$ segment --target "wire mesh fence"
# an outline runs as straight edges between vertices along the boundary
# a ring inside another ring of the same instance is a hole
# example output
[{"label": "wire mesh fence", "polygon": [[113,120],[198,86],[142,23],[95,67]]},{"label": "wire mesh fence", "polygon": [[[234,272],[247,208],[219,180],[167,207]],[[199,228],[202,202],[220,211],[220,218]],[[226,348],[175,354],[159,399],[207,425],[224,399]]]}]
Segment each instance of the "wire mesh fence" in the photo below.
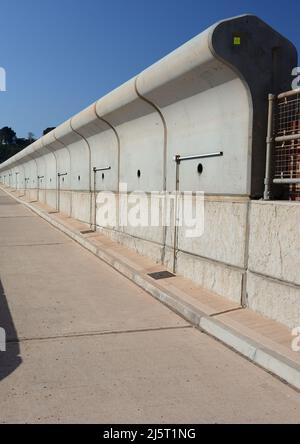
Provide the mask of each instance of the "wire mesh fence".
[{"label": "wire mesh fence", "polygon": [[275,145],[274,168],[274,176],[275,180],[281,180],[286,188],[288,199],[300,201],[300,91],[280,95],[277,100],[275,111]]}]

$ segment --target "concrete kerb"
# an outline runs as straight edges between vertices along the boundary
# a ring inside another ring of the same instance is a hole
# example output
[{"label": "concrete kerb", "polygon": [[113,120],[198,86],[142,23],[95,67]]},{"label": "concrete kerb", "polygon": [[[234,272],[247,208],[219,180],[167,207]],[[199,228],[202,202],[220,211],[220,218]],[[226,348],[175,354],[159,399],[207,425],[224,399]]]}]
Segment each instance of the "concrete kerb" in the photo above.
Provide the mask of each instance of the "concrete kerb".
[{"label": "concrete kerb", "polygon": [[162,303],[181,316],[201,331],[215,338],[259,366],[288,383],[296,389],[300,390],[300,365],[297,363],[268,348],[246,336],[241,334],[234,330],[218,319],[210,317],[165,289],[160,288],[158,284],[151,281],[144,275],[139,273],[123,261],[104,251],[100,248],[96,246],[81,234],[71,230],[63,224],[52,218],[49,214],[18,198],[5,189],[0,186],[0,189],[17,201],[21,203],[86,249],[147,292]]}]

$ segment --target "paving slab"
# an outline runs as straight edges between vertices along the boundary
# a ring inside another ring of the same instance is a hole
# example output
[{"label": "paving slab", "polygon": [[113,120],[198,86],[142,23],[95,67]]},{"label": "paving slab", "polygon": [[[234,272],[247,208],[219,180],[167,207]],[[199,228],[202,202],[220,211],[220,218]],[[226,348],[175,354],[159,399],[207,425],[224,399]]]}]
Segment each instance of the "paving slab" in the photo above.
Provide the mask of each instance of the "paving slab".
[{"label": "paving slab", "polygon": [[0,217],[0,242],[1,248],[5,246],[31,245],[35,245],[57,243],[62,243],[66,242],[65,237],[57,230],[49,230],[48,224],[40,218],[34,216],[30,210],[27,214],[27,217],[13,217],[5,218],[6,213],[5,209],[0,207],[0,213],[2,217]]},{"label": "paving slab", "polygon": [[182,423],[300,423],[300,396],[293,390],[214,340],[194,329],[184,329],[116,334],[88,337],[26,342],[21,344],[22,365],[7,378],[1,381],[0,422],[43,423],[157,423],[161,424]]},{"label": "paving slab", "polygon": [[[300,396],[298,392],[206,334],[201,332],[184,319],[190,317],[208,323],[207,330],[225,329],[225,336],[229,334],[225,321],[229,323],[231,338],[245,346],[241,338],[250,332],[244,330],[239,337],[238,322],[245,321],[245,330],[256,325],[261,335],[272,334],[272,329],[252,318],[246,318],[239,309],[225,314],[216,313],[227,304],[218,298],[210,305],[210,294],[195,291],[189,282],[178,277],[156,287],[146,273],[158,267],[146,258],[141,258],[139,269],[134,269],[137,259],[132,251],[126,258],[124,248],[115,246],[103,239],[109,253],[103,249],[108,258],[114,257],[111,267],[78,244],[79,240],[84,245],[87,239],[83,236],[74,241],[80,233],[73,231],[67,236],[37,216],[23,226],[23,218],[15,216],[13,228],[18,232],[17,243],[11,231],[12,223],[11,218],[2,217],[2,226],[12,245],[7,246],[7,236],[0,236],[0,326],[6,326],[8,337],[7,352],[0,354],[0,423],[259,423],[300,423]],[[179,316],[142,289],[143,284],[159,301],[162,294],[166,295],[165,303],[173,298],[174,310],[183,313]],[[254,352],[267,369],[270,356],[254,346]],[[56,221],[63,220],[71,228],[73,221],[57,214],[52,216]],[[283,332],[276,331],[272,338],[280,338],[282,347],[286,347]],[[0,207],[0,218],[10,211],[9,205]],[[126,278],[121,273],[136,279],[140,286]],[[77,231],[83,225],[74,221]],[[115,247],[118,253],[117,257],[112,256]],[[199,304],[193,308],[193,299]]]},{"label": "paving slab", "polygon": [[[151,296],[72,241],[65,237],[66,243],[55,245],[46,245],[15,247],[0,247],[0,273],[3,286],[5,290],[11,313],[16,325],[19,338],[44,337],[62,335],[91,331],[119,330],[168,327],[173,326],[187,325],[186,321],[172,313],[169,309],[157,303]],[[48,225],[48,231],[53,229]]]}]

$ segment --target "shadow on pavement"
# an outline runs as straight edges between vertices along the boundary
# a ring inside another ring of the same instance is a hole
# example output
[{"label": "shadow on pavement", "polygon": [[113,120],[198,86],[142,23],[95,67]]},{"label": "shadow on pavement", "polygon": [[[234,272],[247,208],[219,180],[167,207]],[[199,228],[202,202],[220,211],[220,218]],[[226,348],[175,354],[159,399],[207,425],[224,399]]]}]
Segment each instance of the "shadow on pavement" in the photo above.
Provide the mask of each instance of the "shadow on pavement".
[{"label": "shadow on pavement", "polygon": [[0,352],[0,381],[4,379],[12,373],[21,365],[22,361],[20,354],[20,346],[18,340],[17,332],[15,327],[13,321],[8,304],[4,289],[0,279],[0,327],[4,329],[6,333],[6,337],[7,343],[6,348],[6,352]]}]

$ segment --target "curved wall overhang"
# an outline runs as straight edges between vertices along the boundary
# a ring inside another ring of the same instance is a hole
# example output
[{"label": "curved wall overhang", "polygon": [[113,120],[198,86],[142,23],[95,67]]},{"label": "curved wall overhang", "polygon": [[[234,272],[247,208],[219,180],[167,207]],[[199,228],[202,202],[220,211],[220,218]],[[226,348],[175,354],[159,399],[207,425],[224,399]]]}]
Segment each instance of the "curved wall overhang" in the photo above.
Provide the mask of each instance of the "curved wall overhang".
[{"label": "curved wall overhang", "polygon": [[[92,166],[100,167],[109,163],[113,167],[100,188],[116,191],[119,181],[127,183],[129,190],[154,191],[173,190],[175,185],[175,164],[173,158],[176,154],[204,154],[222,150],[223,157],[203,160],[203,174],[199,175],[197,171],[198,161],[182,163],[180,175],[180,186],[182,190],[192,191],[200,190],[210,194],[261,196],[263,189],[268,94],[290,89],[291,71],[297,64],[297,51],[290,42],[254,15],[246,15],[222,21],[211,27],[140,74],[58,127],[51,133],[0,166],[0,174],[25,162],[31,165],[32,160],[45,155],[45,149],[56,154],[56,171],[69,173],[62,188],[76,190],[91,190]],[[33,164],[31,174],[36,174]]]}]

